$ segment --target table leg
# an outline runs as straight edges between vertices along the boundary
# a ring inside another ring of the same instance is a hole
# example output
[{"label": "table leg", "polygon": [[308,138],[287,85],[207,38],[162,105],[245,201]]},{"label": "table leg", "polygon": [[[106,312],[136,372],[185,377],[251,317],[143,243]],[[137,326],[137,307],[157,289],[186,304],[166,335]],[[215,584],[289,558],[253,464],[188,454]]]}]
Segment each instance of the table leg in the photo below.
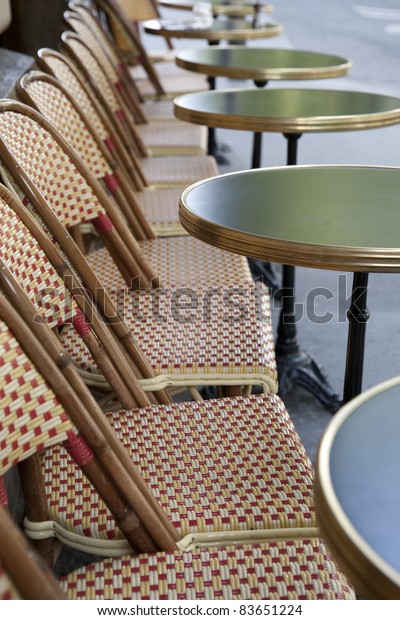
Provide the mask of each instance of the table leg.
[{"label": "table leg", "polygon": [[309,391],[332,413],[338,409],[341,403],[338,396],[331,387],[324,372],[320,367],[308,354],[301,350],[297,336],[294,289],[295,283],[295,271],[294,267],[283,265],[283,278],[282,297],[277,339],[275,348],[279,383],[279,391],[282,396],[296,384],[300,385]]},{"label": "table leg", "polygon": [[[230,150],[223,145],[219,145],[216,139],[215,129],[209,126],[208,131],[208,154],[214,156],[218,163],[223,164],[228,164],[229,162],[228,158],[224,155],[224,151]],[[213,76],[208,76],[207,80],[209,84],[209,90],[215,90],[216,86],[216,78]]]},{"label": "table leg", "polygon": [[347,352],[344,387],[343,402],[344,404],[362,392],[362,383],[364,359],[366,325],[370,315],[367,306],[368,273],[364,273],[354,272],[351,304],[347,313],[349,323],[348,332]]},{"label": "table leg", "polygon": [[[289,391],[294,384],[298,384],[306,388],[332,412],[336,411],[341,403],[339,398],[330,385],[323,371],[313,359],[301,349],[298,342],[295,313],[295,267],[284,265],[282,273],[282,300],[276,347],[276,355],[278,374],[281,394]],[[287,157],[287,165],[297,165],[297,146],[301,134],[284,134],[288,144]]]}]

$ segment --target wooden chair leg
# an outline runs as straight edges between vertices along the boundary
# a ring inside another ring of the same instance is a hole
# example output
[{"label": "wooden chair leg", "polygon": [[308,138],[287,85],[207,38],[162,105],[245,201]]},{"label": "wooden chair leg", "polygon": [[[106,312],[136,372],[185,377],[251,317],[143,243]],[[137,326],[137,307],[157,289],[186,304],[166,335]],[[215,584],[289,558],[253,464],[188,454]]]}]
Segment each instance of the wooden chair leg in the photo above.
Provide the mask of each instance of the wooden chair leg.
[{"label": "wooden chair leg", "polygon": [[[48,504],[43,480],[39,454],[36,454],[28,459],[18,464],[18,470],[20,475],[22,488],[26,506],[26,514],[30,521],[35,522],[43,522],[51,520],[48,510]],[[44,539],[31,541],[32,543],[46,564],[51,567],[54,565],[55,558],[54,551],[54,545],[55,539],[53,537]]]}]

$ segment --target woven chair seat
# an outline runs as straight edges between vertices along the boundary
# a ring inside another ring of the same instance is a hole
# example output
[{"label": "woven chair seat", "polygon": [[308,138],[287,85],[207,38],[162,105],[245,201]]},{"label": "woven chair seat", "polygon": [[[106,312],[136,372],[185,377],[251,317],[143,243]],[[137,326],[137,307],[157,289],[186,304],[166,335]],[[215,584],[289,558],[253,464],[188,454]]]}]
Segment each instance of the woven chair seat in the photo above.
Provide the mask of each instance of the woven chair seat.
[{"label": "woven chair seat", "polygon": [[[313,468],[280,397],[270,394],[254,396],[183,403],[106,413],[107,417],[146,483],[176,529],[181,540],[189,534],[220,533],[220,541],[230,533],[259,531],[261,540],[291,535],[298,538],[304,530],[316,527],[313,497]],[[108,510],[95,493],[93,488],[62,446],[56,446],[46,452],[42,462],[50,513],[59,535],[61,528],[73,535],[101,555],[121,555],[130,549]],[[80,491],[78,496],[73,492],[77,487]],[[99,546],[94,547],[96,538]]]},{"label": "woven chair seat", "polygon": [[[159,75],[160,81],[165,92],[165,94],[161,96],[156,94],[154,86],[149,79],[134,80],[141,96],[145,99],[152,99],[163,98],[172,99],[181,94],[185,94],[189,92],[203,91],[209,89],[209,85],[205,76],[187,73],[183,76],[178,74],[172,75]],[[162,74],[162,69],[158,72]]]},{"label": "woven chair seat", "polygon": [[160,237],[171,236],[178,236],[187,235],[187,233],[180,223],[178,209],[179,201],[184,187],[178,188],[147,188],[143,191],[137,193],[136,196],[139,206],[153,230],[155,235]]},{"label": "woven chair seat", "polygon": [[[241,256],[222,251],[189,236],[172,238],[153,239],[139,242],[145,258],[159,277],[163,287],[193,287],[218,285],[244,287],[254,285],[247,259]],[[126,288],[126,283],[114,262],[110,260],[108,249],[102,248],[86,254],[86,259],[106,289],[111,291]]]},{"label": "woven chair seat", "polygon": [[145,177],[149,185],[165,186],[178,185],[189,185],[195,182],[206,178],[215,176],[219,174],[218,168],[215,160],[212,156],[198,155],[188,155],[186,156],[150,157],[142,160],[142,169]]},{"label": "woven chair seat", "polygon": [[[111,296],[141,349],[151,364],[158,379],[157,388],[169,386],[230,385],[261,385],[267,391],[277,392],[277,379],[273,336],[270,315],[270,304],[267,289],[256,286],[241,289],[233,294],[229,289],[208,287],[173,291],[166,289],[131,291],[126,289],[116,292],[110,291]],[[98,380],[98,370],[86,348],[70,327],[66,326],[61,335],[63,344],[76,366]],[[145,379],[141,379],[143,389],[151,389]]]},{"label": "woven chair seat", "polygon": [[205,126],[195,126],[188,123],[167,121],[154,121],[144,125],[138,125],[136,128],[139,135],[145,145],[150,155],[188,155],[205,154],[207,151],[207,130]]},{"label": "woven chair seat", "polygon": [[161,553],[108,560],[80,568],[58,582],[67,599],[162,600],[252,600],[355,600],[354,590],[334,563],[323,542],[316,538],[307,540],[276,542],[252,546],[205,549],[188,552]]},{"label": "woven chair seat", "polygon": [[[195,77],[188,70],[178,67],[175,61],[175,51],[172,51],[172,57],[169,61],[163,60],[161,66],[155,67],[158,73],[162,73],[160,80],[164,80],[167,77],[180,78],[184,84],[184,81],[189,77]],[[129,65],[129,73],[136,84],[139,80],[139,86],[142,80],[148,80],[148,76],[147,73],[142,65]],[[199,75],[199,84],[202,84],[202,89],[208,89],[208,84],[206,79],[203,75]]]},{"label": "woven chair seat", "polygon": [[146,100],[140,105],[143,111],[148,122],[159,120],[175,120],[173,109],[173,100]]}]

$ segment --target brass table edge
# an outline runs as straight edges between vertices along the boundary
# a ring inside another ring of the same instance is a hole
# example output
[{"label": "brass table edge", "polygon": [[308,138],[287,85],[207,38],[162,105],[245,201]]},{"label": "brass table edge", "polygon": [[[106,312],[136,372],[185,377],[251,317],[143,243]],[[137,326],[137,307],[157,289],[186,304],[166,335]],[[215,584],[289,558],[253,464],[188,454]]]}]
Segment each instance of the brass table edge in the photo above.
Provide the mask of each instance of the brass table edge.
[{"label": "brass table edge", "polygon": [[300,242],[289,241],[266,237],[239,231],[208,222],[196,215],[186,207],[184,200],[186,191],[181,196],[179,207],[180,221],[185,230],[193,236],[215,247],[248,257],[295,266],[354,272],[398,273],[400,266],[400,251],[396,249],[377,249],[343,246],[329,246]]},{"label": "brass table edge", "polygon": [[195,63],[181,59],[178,54],[175,58],[176,65],[182,68],[194,72],[205,74],[212,77],[223,77],[240,80],[244,79],[259,80],[273,80],[278,81],[280,80],[321,79],[345,76],[350,70],[353,62],[349,61],[340,65],[312,68],[260,68],[256,69],[250,68],[242,68],[201,63]]},{"label": "brass table edge", "polygon": [[355,408],[367,400],[383,388],[387,389],[399,384],[399,377],[387,381],[364,392],[355,399],[342,407],[329,424],[323,436],[319,448],[315,466],[315,499],[319,525],[322,535],[342,569],[352,580],[357,591],[367,597],[396,599],[400,598],[400,574],[383,560],[356,530],[344,511],[336,495],[332,482],[329,465],[332,445],[338,430]]},{"label": "brass table edge", "polygon": [[263,132],[297,133],[314,132],[326,132],[362,130],[384,127],[400,123],[400,108],[386,112],[361,115],[350,115],[338,117],[324,116],[308,118],[292,118],[250,117],[246,115],[202,112],[197,110],[192,110],[179,105],[180,96],[174,100],[174,113],[177,118],[184,121],[217,128],[245,130]]}]

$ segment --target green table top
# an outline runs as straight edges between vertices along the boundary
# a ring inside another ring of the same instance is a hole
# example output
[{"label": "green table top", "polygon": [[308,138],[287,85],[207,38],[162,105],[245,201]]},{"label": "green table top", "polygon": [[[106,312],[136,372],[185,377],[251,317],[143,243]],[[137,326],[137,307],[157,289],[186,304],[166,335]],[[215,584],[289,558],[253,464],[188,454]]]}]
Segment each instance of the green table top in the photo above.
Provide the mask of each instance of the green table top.
[{"label": "green table top", "polygon": [[180,20],[162,19],[143,22],[145,32],[152,34],[178,38],[189,38],[204,39],[210,41],[218,41],[226,39],[239,41],[250,39],[264,38],[276,36],[282,33],[283,28],[280,24],[270,23],[264,23],[259,19],[255,27],[251,20],[235,18],[226,18],[216,17],[209,28],[198,28],[194,27],[194,19]]},{"label": "green table top", "polygon": [[268,80],[316,79],[341,76],[347,74],[351,67],[351,62],[340,56],[307,51],[288,49],[276,49],[249,47],[239,46],[224,46],[190,49],[178,51],[175,58],[176,64],[182,68],[216,77],[227,77],[237,79]]},{"label": "green table top", "polygon": [[364,166],[323,165],[259,169],[228,174],[198,182],[183,191],[180,204],[180,216],[183,227],[192,235],[214,246],[251,257],[292,265],[350,271],[400,272],[400,168]]},{"label": "green table top", "polygon": [[333,90],[299,89],[253,89],[218,90],[193,93],[177,97],[174,102],[174,111],[177,118],[190,122],[215,127],[243,130],[291,133],[357,130],[387,126],[400,122],[400,98],[370,93]]},{"label": "green table top", "polygon": [[400,486],[398,482],[400,469],[400,454],[398,443],[400,432],[399,404],[400,400],[400,378],[396,377],[370,389],[345,405],[332,419],[324,433],[320,446],[316,467],[316,500],[322,534],[342,567],[360,593],[367,598],[400,598],[400,537],[398,527],[400,508]]}]

